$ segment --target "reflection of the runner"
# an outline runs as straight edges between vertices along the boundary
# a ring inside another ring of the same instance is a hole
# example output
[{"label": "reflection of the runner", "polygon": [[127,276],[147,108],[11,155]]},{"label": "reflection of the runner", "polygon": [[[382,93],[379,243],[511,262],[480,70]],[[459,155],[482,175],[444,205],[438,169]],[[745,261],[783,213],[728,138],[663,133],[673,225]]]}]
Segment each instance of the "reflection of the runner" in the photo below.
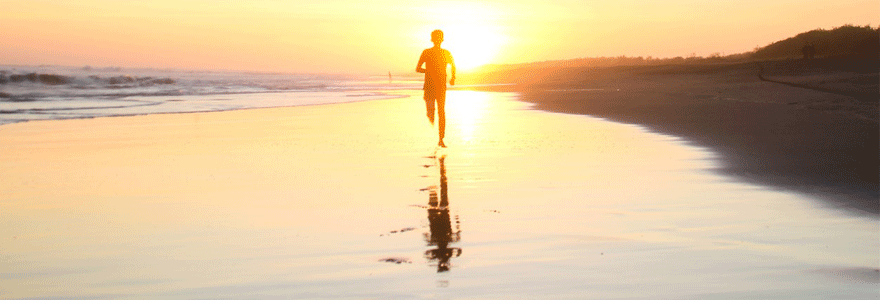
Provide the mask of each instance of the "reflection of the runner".
[{"label": "reflection of the runner", "polygon": [[430,261],[438,261],[438,266],[437,272],[444,272],[450,270],[450,258],[460,256],[462,251],[460,248],[448,247],[450,243],[454,243],[460,241],[460,231],[458,223],[458,217],[456,216],[455,232],[453,229],[449,212],[449,204],[445,160],[445,155],[436,158],[439,164],[440,172],[440,183],[439,200],[436,186],[429,187],[428,218],[430,226],[430,232],[425,233],[425,238],[429,246],[436,246],[436,248],[425,251],[426,258]]}]

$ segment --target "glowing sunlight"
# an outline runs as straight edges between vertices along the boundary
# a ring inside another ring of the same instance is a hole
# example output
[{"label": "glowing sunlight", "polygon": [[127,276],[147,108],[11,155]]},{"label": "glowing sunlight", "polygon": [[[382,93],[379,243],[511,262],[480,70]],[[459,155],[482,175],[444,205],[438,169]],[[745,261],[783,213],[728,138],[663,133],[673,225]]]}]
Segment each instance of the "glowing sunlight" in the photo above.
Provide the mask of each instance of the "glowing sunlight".
[{"label": "glowing sunlight", "polygon": [[442,47],[450,51],[455,59],[456,66],[459,70],[466,71],[487,64],[494,63],[502,49],[507,44],[509,39],[504,30],[502,16],[507,13],[492,5],[471,3],[462,3],[456,6],[440,5],[423,9],[425,14],[436,17],[426,19],[422,28],[417,28],[413,33],[421,40],[426,40],[426,34],[435,29],[444,30],[445,38]]},{"label": "glowing sunlight", "polygon": [[482,65],[493,63],[493,60],[503,46],[505,39],[500,33],[496,32],[489,26],[480,26],[456,25],[444,30],[446,33],[446,40],[444,43],[444,48],[448,49],[453,55],[458,69],[466,71]]}]

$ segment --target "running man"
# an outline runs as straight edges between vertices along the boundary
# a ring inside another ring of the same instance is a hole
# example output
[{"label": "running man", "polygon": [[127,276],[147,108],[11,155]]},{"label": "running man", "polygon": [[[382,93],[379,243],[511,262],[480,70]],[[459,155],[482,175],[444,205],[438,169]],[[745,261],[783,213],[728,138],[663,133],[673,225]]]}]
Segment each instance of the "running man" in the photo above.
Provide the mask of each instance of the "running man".
[{"label": "running man", "polygon": [[[444,39],[443,31],[435,30],[431,34],[431,40],[434,44],[434,47],[426,49],[423,51],[417,65],[416,71],[420,73],[425,73],[424,90],[424,98],[426,105],[428,119],[433,125],[434,121],[435,102],[439,121],[439,139],[438,146],[446,148],[443,140],[445,135],[445,106],[446,84],[446,68],[447,64],[451,64],[451,74],[450,85],[454,85],[456,70],[455,64],[451,53],[447,50],[441,48],[440,45]],[[425,63],[425,68],[421,67]]]}]

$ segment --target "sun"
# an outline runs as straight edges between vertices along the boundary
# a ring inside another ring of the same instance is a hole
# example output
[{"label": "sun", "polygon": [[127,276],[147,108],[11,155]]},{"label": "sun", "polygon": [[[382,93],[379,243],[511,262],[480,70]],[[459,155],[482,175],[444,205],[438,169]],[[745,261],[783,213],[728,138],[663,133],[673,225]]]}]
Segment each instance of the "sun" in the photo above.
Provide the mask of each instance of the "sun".
[{"label": "sun", "polygon": [[458,24],[440,29],[444,31],[444,42],[441,46],[452,53],[457,68],[461,70],[466,71],[486,64],[493,63],[504,43],[504,36],[491,27],[484,24]]},{"label": "sun", "polygon": [[416,27],[418,40],[427,41],[428,33],[436,29],[442,30],[444,34],[444,41],[441,46],[451,52],[458,70],[467,71],[486,64],[499,63],[497,60],[499,55],[504,56],[502,52],[508,40],[506,26],[511,14],[506,6],[493,2],[437,1],[420,7],[413,14],[424,17],[420,22],[421,26]]}]

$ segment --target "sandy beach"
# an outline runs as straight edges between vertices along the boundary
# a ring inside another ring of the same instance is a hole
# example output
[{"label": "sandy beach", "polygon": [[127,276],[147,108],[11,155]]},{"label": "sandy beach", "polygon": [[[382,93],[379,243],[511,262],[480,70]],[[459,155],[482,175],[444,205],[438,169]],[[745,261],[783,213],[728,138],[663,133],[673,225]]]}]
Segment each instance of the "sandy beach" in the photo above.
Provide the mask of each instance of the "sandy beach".
[{"label": "sandy beach", "polygon": [[[242,298],[351,299],[616,299],[639,298],[692,299],[793,299],[868,298],[876,296],[878,282],[876,216],[830,206],[824,193],[774,188],[764,180],[746,181],[754,168],[745,158],[779,158],[775,151],[787,151],[792,143],[743,142],[733,151],[729,142],[772,137],[747,134],[764,119],[739,123],[743,138],[730,134],[714,145],[717,136],[700,131],[685,117],[713,118],[737,109],[768,110],[746,100],[707,110],[699,102],[726,103],[724,92],[717,98],[682,90],[679,106],[662,105],[670,95],[660,94],[640,111],[631,107],[621,113],[616,107],[630,105],[623,101],[599,102],[592,91],[544,91],[532,94],[449,91],[447,149],[438,149],[417,90],[407,98],[318,106],[18,123],[0,126],[0,192],[3,298],[237,299]],[[800,111],[795,117],[828,124],[872,125]],[[592,114],[633,124],[636,117],[648,127],[616,123],[583,115],[543,112],[533,108]],[[602,97],[654,92],[646,88],[621,87],[621,91],[601,90]],[[779,186],[810,178],[794,176],[781,169]],[[553,106],[575,96],[597,105]],[[741,155],[757,143],[765,144],[767,154]],[[689,102],[698,113],[674,113]],[[855,182],[849,177],[818,189]],[[843,139],[871,138],[848,135],[834,132]],[[677,134],[685,139],[654,132]]]},{"label": "sandy beach", "polygon": [[354,1],[142,1],[3,1],[0,54],[0,300],[51,299],[696,299],[874,299],[880,296],[880,24],[880,5],[867,0],[767,1]]},{"label": "sandy beach", "polygon": [[[502,80],[519,82],[503,89],[521,92],[521,100],[537,104],[536,108],[557,112],[591,115],[619,122],[643,125],[658,133],[680,136],[699,146],[712,148],[720,154],[722,163],[716,171],[758,184],[773,186],[820,199],[829,207],[872,216],[880,215],[880,161],[878,157],[878,104],[876,62],[850,66],[838,61],[828,59],[810,63],[796,60],[758,63],[703,65],[684,65],[594,68],[551,68],[511,73]],[[763,80],[757,75],[763,70]]]}]

